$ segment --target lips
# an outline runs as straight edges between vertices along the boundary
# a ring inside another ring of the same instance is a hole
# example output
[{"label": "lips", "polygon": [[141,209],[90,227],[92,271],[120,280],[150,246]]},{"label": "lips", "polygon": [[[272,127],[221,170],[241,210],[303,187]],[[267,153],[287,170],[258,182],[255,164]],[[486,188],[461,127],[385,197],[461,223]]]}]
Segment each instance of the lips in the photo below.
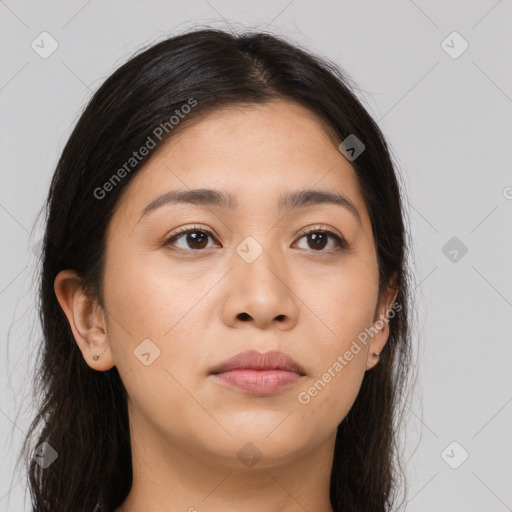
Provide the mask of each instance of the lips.
[{"label": "lips", "polygon": [[218,382],[227,387],[255,395],[262,396],[268,396],[292,385],[306,375],[302,367],[287,355],[277,351],[271,351],[262,354],[256,351],[248,351],[237,355],[214,368],[211,372],[211,376]]},{"label": "lips", "polygon": [[290,357],[283,353],[278,351],[270,351],[263,354],[253,350],[238,354],[217,366],[210,372],[213,374],[223,373],[235,370],[283,370],[299,374],[301,376],[305,375],[304,369]]}]

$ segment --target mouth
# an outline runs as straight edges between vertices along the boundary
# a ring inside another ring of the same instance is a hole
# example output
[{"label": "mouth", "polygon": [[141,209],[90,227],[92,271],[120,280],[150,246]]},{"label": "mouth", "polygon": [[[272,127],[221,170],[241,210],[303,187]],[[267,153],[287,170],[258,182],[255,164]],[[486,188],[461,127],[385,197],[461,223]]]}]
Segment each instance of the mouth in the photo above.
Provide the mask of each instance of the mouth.
[{"label": "mouth", "polygon": [[260,396],[269,396],[291,386],[300,380],[306,375],[304,369],[288,356],[280,352],[273,351],[262,354],[256,351],[249,351],[237,355],[214,368],[209,374],[218,382],[230,388]]}]

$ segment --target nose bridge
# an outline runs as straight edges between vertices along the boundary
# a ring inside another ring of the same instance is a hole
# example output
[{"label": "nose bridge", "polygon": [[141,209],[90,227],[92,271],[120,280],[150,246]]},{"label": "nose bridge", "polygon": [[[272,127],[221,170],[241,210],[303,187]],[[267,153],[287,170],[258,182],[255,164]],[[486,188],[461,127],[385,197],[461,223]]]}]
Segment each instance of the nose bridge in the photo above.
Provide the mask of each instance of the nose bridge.
[{"label": "nose bridge", "polygon": [[257,236],[249,235],[239,243],[235,250],[236,254],[234,259],[237,272],[244,283],[250,281],[253,285],[259,283],[276,280],[279,282],[279,286],[284,286],[275,275],[282,266],[280,263],[281,258],[277,253],[279,248],[271,248],[271,237]]}]

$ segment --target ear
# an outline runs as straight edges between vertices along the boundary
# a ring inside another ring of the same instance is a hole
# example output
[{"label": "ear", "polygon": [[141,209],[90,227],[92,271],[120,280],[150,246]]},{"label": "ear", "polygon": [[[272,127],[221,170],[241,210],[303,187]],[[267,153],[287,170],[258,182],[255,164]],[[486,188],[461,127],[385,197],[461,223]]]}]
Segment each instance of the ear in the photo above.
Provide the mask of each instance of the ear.
[{"label": "ear", "polygon": [[369,344],[369,348],[367,356],[367,370],[371,369],[379,362],[379,356],[383,349],[389,337],[389,319],[393,317],[395,313],[394,309],[401,306],[397,305],[392,309],[398,292],[398,288],[396,282],[397,276],[396,271],[381,294],[379,302],[377,306],[374,318],[374,324],[370,330],[373,335],[370,339]]},{"label": "ear", "polygon": [[64,270],[59,272],[54,281],[54,290],[60,305],[67,318],[76,342],[87,364],[96,371],[104,371],[113,367],[114,363],[110,349],[110,343],[104,309],[95,301],[91,301],[84,291],[78,274],[72,270]]}]

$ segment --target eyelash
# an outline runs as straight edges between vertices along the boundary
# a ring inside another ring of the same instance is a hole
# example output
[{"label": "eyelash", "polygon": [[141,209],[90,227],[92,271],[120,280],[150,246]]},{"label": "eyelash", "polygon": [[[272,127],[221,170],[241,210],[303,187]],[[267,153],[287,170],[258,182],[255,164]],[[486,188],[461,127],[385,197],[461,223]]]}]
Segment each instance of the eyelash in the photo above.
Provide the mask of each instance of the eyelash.
[{"label": "eyelash", "polygon": [[[330,253],[348,249],[348,244],[345,239],[334,232],[325,228],[318,228],[314,227],[301,234],[299,240],[312,233],[320,233],[328,235],[335,239],[338,246],[335,250],[319,250],[321,251],[310,250],[314,253]],[[180,228],[167,239],[164,244],[167,247],[184,235],[194,232],[199,232],[204,233],[213,238],[215,238],[213,234],[208,230],[199,226],[192,226],[190,227],[186,227]],[[174,250],[188,252],[200,252],[207,249],[185,249],[179,248]]]}]

